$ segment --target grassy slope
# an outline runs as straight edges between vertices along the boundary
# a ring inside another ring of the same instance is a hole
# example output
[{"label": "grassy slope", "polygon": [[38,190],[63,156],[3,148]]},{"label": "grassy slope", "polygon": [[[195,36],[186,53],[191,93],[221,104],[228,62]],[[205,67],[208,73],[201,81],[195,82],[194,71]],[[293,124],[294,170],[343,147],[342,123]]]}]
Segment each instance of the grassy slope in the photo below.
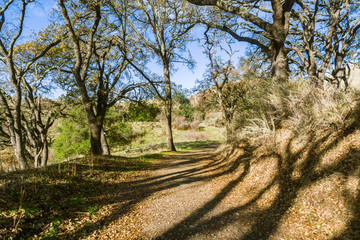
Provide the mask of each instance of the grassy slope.
[{"label": "grassy slope", "polygon": [[223,201],[232,201],[236,200],[245,203],[222,217],[232,217],[235,213],[239,216],[251,213],[251,216],[256,216],[248,223],[251,227],[242,239],[360,239],[360,130],[354,125],[342,130],[330,129],[326,131],[311,132],[305,136],[298,135],[290,130],[281,130],[277,131],[274,139],[270,139],[259,147],[250,147],[246,149],[248,157],[237,159],[239,166],[248,166],[247,171],[241,174],[243,179]]}]

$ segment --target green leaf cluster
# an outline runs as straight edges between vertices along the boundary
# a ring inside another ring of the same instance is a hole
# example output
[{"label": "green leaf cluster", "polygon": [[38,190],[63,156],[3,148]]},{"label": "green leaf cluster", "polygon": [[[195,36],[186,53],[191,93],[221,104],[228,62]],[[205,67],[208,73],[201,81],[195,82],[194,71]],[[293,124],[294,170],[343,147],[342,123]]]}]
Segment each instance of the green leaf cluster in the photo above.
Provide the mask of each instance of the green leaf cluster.
[{"label": "green leaf cluster", "polygon": [[184,116],[186,121],[191,122],[194,120],[193,113],[194,115],[195,107],[188,103],[184,103],[179,106],[179,109],[177,113],[178,116]]},{"label": "green leaf cluster", "polygon": [[138,103],[130,103],[127,111],[123,115],[124,120],[130,122],[152,122],[156,121],[156,118],[160,112],[160,110],[158,106],[154,103],[147,103],[146,101],[142,101]]},{"label": "green leaf cluster", "polygon": [[56,129],[58,133],[56,137],[53,145],[55,157],[57,159],[64,159],[74,155],[83,154],[87,153],[89,151],[90,143],[90,133],[88,128],[84,111],[81,107],[76,107],[70,110],[71,111],[68,117],[60,120],[60,122]]}]

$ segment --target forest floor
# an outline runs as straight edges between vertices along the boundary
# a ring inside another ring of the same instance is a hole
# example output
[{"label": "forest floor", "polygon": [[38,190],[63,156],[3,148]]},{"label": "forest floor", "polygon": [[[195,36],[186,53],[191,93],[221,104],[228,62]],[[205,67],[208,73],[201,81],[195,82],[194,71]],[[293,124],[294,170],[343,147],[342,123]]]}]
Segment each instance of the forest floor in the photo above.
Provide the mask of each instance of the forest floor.
[{"label": "forest floor", "polygon": [[[281,155],[269,154],[262,148],[258,149],[246,145],[235,148],[218,149],[219,144],[213,143],[194,150],[175,153],[148,155],[136,158],[111,157],[94,163],[83,161],[50,169],[39,179],[39,173],[32,172],[2,175],[1,195],[5,200],[0,201],[0,238],[29,239],[360,239],[359,205],[359,162],[360,132],[348,133],[339,140],[328,137],[326,141],[322,138],[314,139],[303,145],[285,132],[280,134],[284,141],[293,141],[291,150]],[[323,149],[328,153],[335,150],[333,164],[323,162],[315,153],[322,155],[316,148]],[[286,165],[289,160],[293,161],[290,165]],[[299,152],[308,153],[300,156]]]}]

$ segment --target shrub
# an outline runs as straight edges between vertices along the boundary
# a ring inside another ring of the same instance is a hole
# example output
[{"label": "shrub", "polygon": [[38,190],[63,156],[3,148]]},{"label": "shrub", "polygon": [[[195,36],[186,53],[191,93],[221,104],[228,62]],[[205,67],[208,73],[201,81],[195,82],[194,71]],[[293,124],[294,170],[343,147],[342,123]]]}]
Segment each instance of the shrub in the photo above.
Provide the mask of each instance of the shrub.
[{"label": "shrub", "polygon": [[56,137],[53,145],[55,157],[57,159],[64,159],[71,156],[80,154],[84,154],[89,151],[90,143],[90,135],[87,124],[86,122],[83,122],[79,119],[71,118],[63,119],[57,128],[58,133]]},{"label": "shrub", "polygon": [[0,150],[0,172],[9,172],[18,168],[18,164],[16,159],[15,156],[13,149],[9,147],[10,148],[5,148],[4,150]]},{"label": "shrub", "polygon": [[129,144],[135,139],[137,135],[134,131],[131,125],[126,123],[120,122],[115,122],[117,123],[110,124],[106,126],[105,125],[105,130],[107,138],[107,141],[110,147],[115,147],[121,145],[125,145]]},{"label": "shrub", "polygon": [[200,131],[200,127],[199,124],[200,126],[200,121],[194,121],[190,123],[190,129],[193,131]]},{"label": "shrub", "polygon": [[219,111],[220,112],[211,112],[206,114],[205,123],[207,126],[220,127],[224,127],[225,125],[225,121],[223,115],[223,113]]},{"label": "shrub", "polygon": [[151,122],[156,121],[156,119],[157,115],[161,112],[157,105],[154,103],[147,103],[144,101],[140,101],[142,102],[136,103],[131,102],[126,113],[124,113],[123,117],[125,121],[136,122]]},{"label": "shrub", "polygon": [[182,103],[179,107],[177,114],[178,116],[182,116],[186,118],[184,119],[189,122],[193,121],[194,119],[194,114],[195,108],[191,105],[188,103]]},{"label": "shrub", "polygon": [[190,122],[194,120],[194,116],[195,107],[190,104],[190,100],[186,97],[186,91],[181,90],[179,91],[175,91],[175,93],[173,99],[173,100],[179,104],[179,106],[175,113],[175,115],[185,117],[186,122]]},{"label": "shrub", "polygon": [[184,116],[178,116],[177,118],[176,116],[173,122],[173,127],[177,129],[178,130],[186,130],[190,129],[190,123],[186,121]]},{"label": "shrub", "polygon": [[[71,117],[65,118],[60,120],[56,130],[57,133],[53,144],[54,154],[56,159],[64,159],[76,155],[88,153],[90,146],[90,134],[86,120],[85,112],[81,106],[75,107],[69,110]],[[104,121],[104,129],[109,147],[115,147],[119,145],[125,145],[130,143],[135,138],[136,134],[130,124],[121,122],[121,115],[114,110],[110,109]]]},{"label": "shrub", "polygon": [[309,132],[321,129],[326,129],[333,128],[337,129],[345,127],[355,120],[355,113],[353,109],[356,109],[357,100],[359,93],[355,91],[346,91],[331,86],[323,89],[314,87],[309,81],[298,81],[289,83],[282,85],[271,85],[269,93],[257,99],[257,104],[256,108],[252,110],[239,112],[238,114],[244,114],[248,119],[240,119],[242,122],[238,124],[237,139],[249,139],[258,140],[262,138],[267,139],[275,133],[276,129],[283,128],[291,129],[300,134],[306,134]]},{"label": "shrub", "polygon": [[187,140],[194,141],[203,141],[208,140],[208,135],[206,133],[202,132],[186,132],[183,137],[184,138]]}]

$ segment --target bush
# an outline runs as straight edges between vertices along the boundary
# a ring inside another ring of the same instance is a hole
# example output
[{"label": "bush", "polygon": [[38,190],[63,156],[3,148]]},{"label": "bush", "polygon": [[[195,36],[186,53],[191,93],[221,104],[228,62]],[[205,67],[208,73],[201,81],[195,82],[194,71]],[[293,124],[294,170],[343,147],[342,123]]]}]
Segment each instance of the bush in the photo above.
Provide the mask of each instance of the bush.
[{"label": "bush", "polygon": [[152,122],[156,121],[156,119],[157,115],[161,112],[157,105],[154,103],[147,103],[144,101],[139,102],[141,103],[130,103],[127,112],[123,114],[123,117],[125,121],[134,122]]},{"label": "bush", "polygon": [[202,132],[186,132],[183,137],[184,138],[187,140],[194,141],[203,141],[208,140],[208,135],[206,133]]},{"label": "bush", "polygon": [[199,124],[200,126],[200,121],[194,121],[190,123],[190,129],[193,131],[200,131],[200,127]]},{"label": "bush", "polygon": [[0,150],[0,173],[3,172],[9,172],[19,168],[18,163],[15,157],[15,155],[13,149],[9,147],[10,148],[5,148],[4,150]]},{"label": "bush", "polygon": [[220,110],[219,112],[211,112],[206,114],[205,123],[207,126],[211,126],[220,128],[225,126],[225,122],[223,114]]},{"label": "bush", "polygon": [[178,116],[182,116],[186,118],[184,119],[189,122],[193,121],[194,119],[193,115],[194,115],[195,108],[191,105],[188,103],[182,103],[179,107],[179,109],[177,113]]},{"label": "bush", "polygon": [[[85,112],[82,106],[71,108],[68,113],[72,117],[61,119],[56,129],[57,133],[53,144],[54,154],[56,159],[64,159],[76,155],[88,153],[90,146],[90,134],[86,120]],[[121,115],[113,109],[110,109],[107,114],[104,121],[104,129],[109,147],[116,147],[120,145],[125,145],[130,143],[136,138],[136,134],[130,124],[121,122]]]},{"label": "bush", "polygon": [[137,135],[134,131],[131,125],[126,123],[121,122],[117,122],[110,125],[105,126],[105,130],[107,138],[107,141],[110,147],[115,147],[121,145],[126,145],[131,143],[137,136]]},{"label": "bush", "polygon": [[176,116],[173,122],[173,127],[178,130],[186,130],[190,129],[190,123],[186,121],[184,116],[178,116],[177,118]]},{"label": "bush", "polygon": [[[90,143],[90,135],[87,123],[80,119],[74,118],[66,118],[61,120],[61,121],[57,128],[58,133],[53,144],[55,159],[64,159],[70,157],[74,155],[84,154],[89,151]],[[85,117],[81,119],[87,119]]]},{"label": "bush", "polygon": [[180,90],[182,91],[175,91],[175,93],[173,99],[173,100],[179,104],[179,106],[175,113],[176,116],[180,116],[185,117],[186,122],[190,122],[194,120],[194,116],[195,107],[190,104],[190,100],[186,97],[186,91]]}]

